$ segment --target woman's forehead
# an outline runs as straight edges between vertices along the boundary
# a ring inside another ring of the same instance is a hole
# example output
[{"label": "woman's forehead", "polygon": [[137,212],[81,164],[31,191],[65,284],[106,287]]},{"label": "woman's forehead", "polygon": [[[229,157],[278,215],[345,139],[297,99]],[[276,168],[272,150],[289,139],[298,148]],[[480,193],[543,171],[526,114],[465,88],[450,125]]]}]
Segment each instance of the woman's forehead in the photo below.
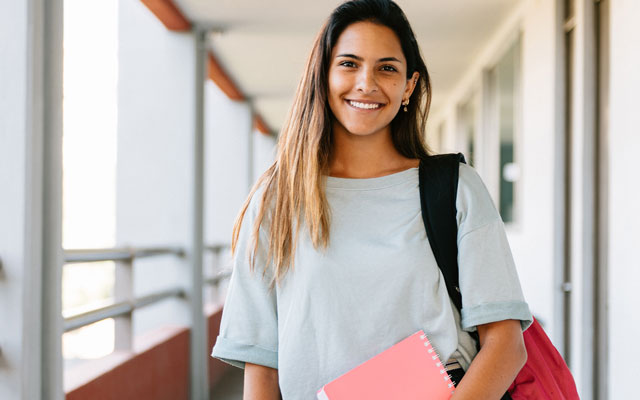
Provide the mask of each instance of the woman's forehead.
[{"label": "woman's forehead", "polygon": [[345,54],[355,55],[364,59],[373,58],[377,59],[394,57],[404,62],[405,59],[399,39],[393,30],[386,26],[370,22],[358,22],[348,26],[340,35],[332,52],[333,57]]}]

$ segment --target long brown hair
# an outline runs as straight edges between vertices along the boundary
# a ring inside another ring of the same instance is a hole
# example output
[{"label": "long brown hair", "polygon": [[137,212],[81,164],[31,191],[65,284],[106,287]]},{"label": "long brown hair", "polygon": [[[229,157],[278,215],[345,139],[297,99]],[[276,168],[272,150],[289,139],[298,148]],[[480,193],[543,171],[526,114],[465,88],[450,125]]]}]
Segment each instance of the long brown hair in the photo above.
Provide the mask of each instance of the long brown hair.
[{"label": "long brown hair", "polygon": [[397,4],[389,0],[352,0],[344,3],[336,8],[325,23],[315,40],[301,79],[297,87],[294,101],[279,136],[276,160],[255,183],[235,222],[232,239],[232,252],[235,253],[244,216],[254,195],[259,188],[264,188],[259,209],[252,231],[251,268],[255,268],[255,256],[259,243],[258,238],[262,223],[268,220],[268,252],[264,268],[273,263],[273,283],[279,282],[293,265],[301,224],[305,221],[314,248],[326,248],[329,244],[330,212],[325,194],[323,177],[329,173],[329,163],[332,145],[332,114],[327,101],[328,89],[328,73],[332,50],[342,32],[354,22],[369,21],[389,27],[396,33],[407,61],[407,80],[417,71],[419,75],[419,81],[411,96],[407,112],[399,112],[391,123],[392,142],[399,153],[408,158],[424,159],[428,157],[427,147],[423,139],[431,100],[431,87],[428,72],[413,32],[406,17]]}]

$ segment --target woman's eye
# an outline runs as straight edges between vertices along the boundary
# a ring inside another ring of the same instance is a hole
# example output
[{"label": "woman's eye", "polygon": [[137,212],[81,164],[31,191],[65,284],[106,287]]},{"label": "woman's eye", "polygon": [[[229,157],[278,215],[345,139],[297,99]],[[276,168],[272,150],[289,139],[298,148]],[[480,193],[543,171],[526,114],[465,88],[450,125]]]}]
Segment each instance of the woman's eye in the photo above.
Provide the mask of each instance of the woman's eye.
[{"label": "woman's eye", "polygon": [[397,70],[396,68],[390,65],[386,65],[381,68],[383,71],[392,72],[396,72]]},{"label": "woman's eye", "polygon": [[351,67],[349,68],[354,67],[356,66],[354,62],[350,61],[344,61],[339,64],[340,66]]}]

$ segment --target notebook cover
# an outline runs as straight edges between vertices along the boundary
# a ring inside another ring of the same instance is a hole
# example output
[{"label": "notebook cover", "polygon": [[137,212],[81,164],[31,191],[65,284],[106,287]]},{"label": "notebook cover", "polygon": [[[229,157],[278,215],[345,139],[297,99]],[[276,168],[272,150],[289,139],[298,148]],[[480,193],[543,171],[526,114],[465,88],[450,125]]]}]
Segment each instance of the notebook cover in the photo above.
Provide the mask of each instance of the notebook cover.
[{"label": "notebook cover", "polygon": [[450,398],[455,388],[444,366],[423,331],[419,331],[388,349],[325,385],[318,392],[316,397],[320,400],[352,400],[356,399],[379,400],[441,400]]}]

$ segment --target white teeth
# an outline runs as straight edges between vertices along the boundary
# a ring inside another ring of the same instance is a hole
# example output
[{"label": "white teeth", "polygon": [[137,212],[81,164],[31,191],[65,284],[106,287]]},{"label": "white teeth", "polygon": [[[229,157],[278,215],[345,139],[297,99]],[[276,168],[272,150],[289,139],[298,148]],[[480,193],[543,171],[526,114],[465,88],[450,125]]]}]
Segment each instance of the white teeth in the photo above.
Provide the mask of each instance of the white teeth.
[{"label": "white teeth", "polygon": [[366,109],[375,109],[380,107],[380,104],[374,103],[364,103],[352,101],[349,101],[349,104],[357,108]]}]

